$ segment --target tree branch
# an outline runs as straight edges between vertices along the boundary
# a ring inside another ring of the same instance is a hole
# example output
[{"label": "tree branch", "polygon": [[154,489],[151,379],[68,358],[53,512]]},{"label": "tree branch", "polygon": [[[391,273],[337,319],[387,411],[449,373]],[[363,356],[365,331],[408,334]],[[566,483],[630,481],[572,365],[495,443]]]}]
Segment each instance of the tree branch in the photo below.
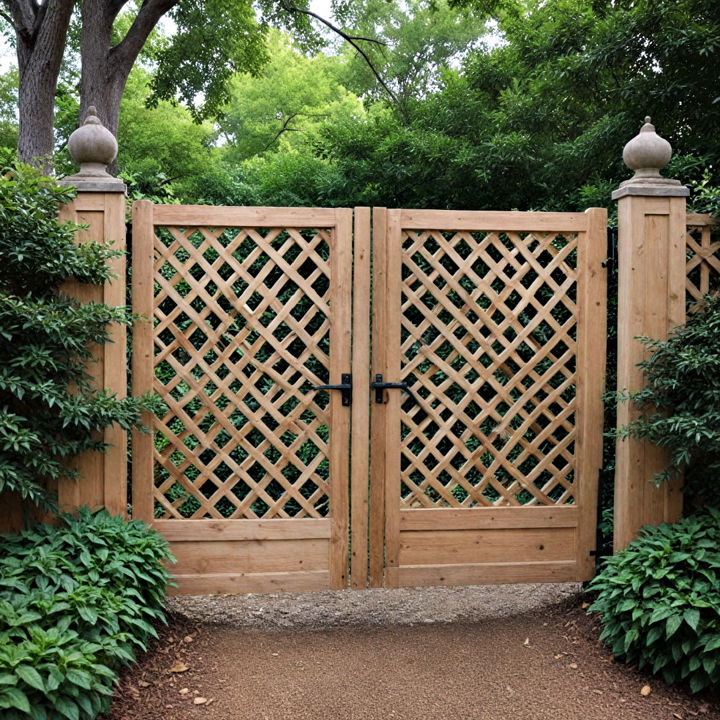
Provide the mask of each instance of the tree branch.
[{"label": "tree branch", "polygon": [[361,42],[369,42],[384,46],[385,43],[376,39],[362,36],[350,35],[321,16],[309,10],[292,6],[281,0],[280,5],[286,11],[292,13],[298,13],[306,15],[316,19],[345,40],[362,56],[378,82],[396,104],[399,104],[397,97],[384,80],[372,62],[369,56],[358,43]]},{"label": "tree branch", "polygon": [[14,27],[14,22],[12,17],[4,11],[0,10],[0,18],[4,19],[7,22],[12,26]]},{"label": "tree branch", "polygon": [[267,145],[263,148],[263,152],[269,149],[281,136],[284,132],[298,131],[298,129],[288,127],[290,122],[300,114],[298,113],[291,113],[284,121],[281,128]]},{"label": "tree branch", "polygon": [[162,16],[175,6],[181,0],[144,0],[138,13],[122,41],[110,50],[110,54],[116,57],[121,72],[128,74],[150,34]]},{"label": "tree branch", "polygon": [[12,16],[11,22],[17,34],[27,38],[31,37],[34,27],[37,10],[37,4],[32,0],[3,0],[3,2],[10,12]]}]

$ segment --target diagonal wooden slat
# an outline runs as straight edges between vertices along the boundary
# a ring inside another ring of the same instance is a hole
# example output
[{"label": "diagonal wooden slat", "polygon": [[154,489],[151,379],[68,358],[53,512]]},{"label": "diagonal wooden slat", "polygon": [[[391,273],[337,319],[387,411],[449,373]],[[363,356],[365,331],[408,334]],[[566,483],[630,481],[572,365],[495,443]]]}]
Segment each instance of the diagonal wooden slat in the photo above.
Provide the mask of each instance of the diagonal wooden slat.
[{"label": "diagonal wooden slat", "polygon": [[[401,502],[403,507],[471,507],[475,505],[561,504],[573,502],[575,424],[576,336],[577,233],[459,232],[403,231],[401,330],[401,374],[419,399],[420,409],[403,404],[401,452],[404,460],[400,478],[406,489]],[[488,432],[478,426],[478,408],[484,422],[495,426]]]},{"label": "diagonal wooden slat", "polygon": [[250,518],[325,517],[328,510],[328,444],[329,408],[309,387],[327,382],[329,369],[328,341],[330,308],[328,251],[334,230],[285,228],[159,227],[155,235],[154,341],[156,374],[154,387],[169,409],[155,424],[166,445],[154,451],[157,478],[155,490],[156,514],[169,518]]}]

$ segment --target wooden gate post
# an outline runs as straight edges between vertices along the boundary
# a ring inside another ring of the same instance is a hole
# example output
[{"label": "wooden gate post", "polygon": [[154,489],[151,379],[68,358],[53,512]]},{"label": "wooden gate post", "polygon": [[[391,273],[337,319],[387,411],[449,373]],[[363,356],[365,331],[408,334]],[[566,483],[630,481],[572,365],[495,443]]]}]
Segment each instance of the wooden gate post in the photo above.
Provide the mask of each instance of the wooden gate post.
[{"label": "wooden gate post", "polygon": [[[87,225],[87,229],[77,232],[77,242],[93,241],[112,244],[113,249],[124,251],[126,246],[125,203],[126,188],[123,182],[107,173],[105,168],[117,155],[117,143],[111,133],[102,126],[92,106],[83,125],[70,136],[69,147],[71,155],[81,166],[78,174],[64,178],[60,183],[77,187],[77,198],[60,210],[59,219]],[[112,514],[127,515],[127,433],[114,425],[104,430],[103,439],[109,446],[107,453],[87,452],[74,461],[81,477],[76,481],[61,481],[57,489],[60,510],[70,511],[80,506],[104,507]],[[98,387],[105,387],[121,399],[126,396],[127,382],[126,328],[114,323],[109,329],[111,342],[96,349],[88,369]],[[112,306],[126,306],[126,260],[124,255],[113,259],[109,262],[114,278],[103,286],[68,282],[62,287],[63,292],[84,302],[102,302]]]},{"label": "wooden gate post", "polygon": [[[624,148],[623,158],[626,165],[636,171],[634,177],[622,183],[611,197],[618,202],[618,261],[619,267],[617,376],[619,390],[639,391],[644,385],[643,371],[636,365],[649,355],[637,337],[644,336],[656,339],[666,339],[669,330],[685,321],[685,272],[686,197],[690,192],[678,181],[662,177],[659,171],[669,163],[672,152],[670,144],[655,133],[655,129],[648,116],[641,130]],[[627,439],[617,441],[614,507],[614,551],[622,549],[632,540],[643,525],[676,521],[682,511],[681,483],[677,482],[656,486],[649,480],[667,464],[667,452],[653,444]],[[617,410],[617,427],[621,427],[639,415],[632,403],[621,403]]]}]

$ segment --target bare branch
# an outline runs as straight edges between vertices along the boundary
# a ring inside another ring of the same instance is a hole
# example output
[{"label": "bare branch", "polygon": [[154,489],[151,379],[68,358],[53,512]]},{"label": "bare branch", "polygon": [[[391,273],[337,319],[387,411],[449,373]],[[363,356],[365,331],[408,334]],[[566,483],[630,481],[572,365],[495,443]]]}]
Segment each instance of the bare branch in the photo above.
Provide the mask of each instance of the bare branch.
[{"label": "bare branch", "polygon": [[311,118],[316,118],[329,117],[329,114],[325,113],[293,113],[285,119],[281,128],[269,143],[263,148],[263,152],[269,149],[281,136],[284,132],[301,132],[301,128],[293,128],[289,127],[289,123],[295,118],[302,115],[303,116]]},{"label": "bare branch", "polygon": [[263,152],[267,150],[280,138],[283,133],[287,132],[300,131],[296,128],[290,128],[289,125],[292,120],[300,114],[298,113],[291,113],[284,121],[280,129],[273,138],[263,149]]},{"label": "bare branch", "polygon": [[376,68],[368,55],[359,44],[359,42],[369,42],[384,46],[385,43],[376,39],[362,36],[352,35],[344,31],[321,16],[309,10],[289,5],[283,0],[279,3],[287,12],[303,14],[315,18],[350,44],[363,58],[378,82],[397,105],[399,102],[397,96],[389,87]]}]

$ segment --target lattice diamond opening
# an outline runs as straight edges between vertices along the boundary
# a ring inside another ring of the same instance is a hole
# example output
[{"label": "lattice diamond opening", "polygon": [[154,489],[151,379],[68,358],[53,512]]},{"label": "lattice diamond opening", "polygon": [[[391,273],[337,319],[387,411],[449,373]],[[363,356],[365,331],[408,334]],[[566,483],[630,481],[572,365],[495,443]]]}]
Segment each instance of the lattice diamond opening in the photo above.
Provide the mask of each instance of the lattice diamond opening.
[{"label": "lattice diamond opening", "polygon": [[575,425],[577,240],[576,234],[532,233],[409,231],[403,233],[401,349],[401,372],[418,402],[406,395],[402,405],[401,436],[401,499],[405,508],[573,504]]},{"label": "lattice diamond opening", "polygon": [[328,395],[311,391],[311,385],[329,382],[329,258],[332,231],[288,228],[191,228],[171,227],[156,229],[154,307],[155,389],[168,407],[164,416],[156,421],[155,452],[155,516],[161,518],[251,518],[326,517],[329,510],[328,481]]}]

